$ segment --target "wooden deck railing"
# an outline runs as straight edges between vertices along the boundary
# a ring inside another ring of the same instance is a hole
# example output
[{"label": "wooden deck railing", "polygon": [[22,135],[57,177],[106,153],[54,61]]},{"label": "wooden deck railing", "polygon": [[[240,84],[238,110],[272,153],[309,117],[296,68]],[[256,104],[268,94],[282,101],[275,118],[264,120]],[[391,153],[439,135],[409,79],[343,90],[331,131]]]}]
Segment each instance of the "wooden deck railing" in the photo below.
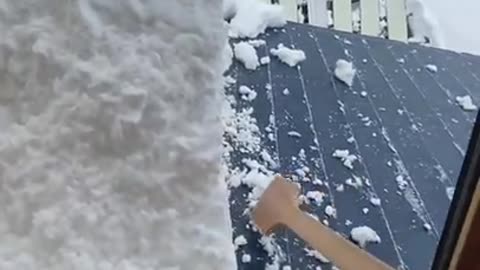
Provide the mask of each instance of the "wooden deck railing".
[{"label": "wooden deck railing", "polygon": [[[353,28],[352,9],[352,0],[306,0],[308,19],[309,24],[327,27],[329,20],[328,2],[331,2],[332,10],[333,27],[338,30],[352,32]],[[405,0],[384,0],[387,20],[388,38],[403,41],[407,41],[407,17]],[[360,32],[365,35],[378,36],[381,30],[379,8],[380,10],[381,0],[360,0]],[[299,11],[299,6],[297,0],[277,0],[278,3],[283,6],[288,20],[296,22],[302,22],[303,17]],[[271,0],[258,0],[271,3]]]}]

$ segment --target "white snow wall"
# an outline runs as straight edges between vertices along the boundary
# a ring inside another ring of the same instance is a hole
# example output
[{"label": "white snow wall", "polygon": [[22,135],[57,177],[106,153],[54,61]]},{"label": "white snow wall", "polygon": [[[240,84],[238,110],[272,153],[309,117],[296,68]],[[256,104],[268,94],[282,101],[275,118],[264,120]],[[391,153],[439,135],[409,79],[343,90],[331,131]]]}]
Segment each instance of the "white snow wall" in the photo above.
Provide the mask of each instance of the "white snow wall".
[{"label": "white snow wall", "polygon": [[227,199],[227,190],[220,170],[222,127],[219,119],[223,65],[222,58],[226,37],[223,25],[221,0],[0,0],[0,270],[191,270],[223,270],[236,269]]}]

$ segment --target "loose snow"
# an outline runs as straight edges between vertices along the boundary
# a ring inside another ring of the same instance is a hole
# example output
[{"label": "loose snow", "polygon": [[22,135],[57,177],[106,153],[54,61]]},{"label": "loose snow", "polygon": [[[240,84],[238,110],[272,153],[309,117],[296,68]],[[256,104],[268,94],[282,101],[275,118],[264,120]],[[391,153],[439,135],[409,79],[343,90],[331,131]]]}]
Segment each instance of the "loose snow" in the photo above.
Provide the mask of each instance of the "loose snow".
[{"label": "loose snow", "polygon": [[306,57],[305,53],[301,50],[292,49],[285,47],[282,43],[278,44],[277,48],[272,48],[270,51],[271,54],[278,57],[280,61],[292,67],[296,66],[299,63],[305,60],[307,58]]},{"label": "loose snow", "polygon": [[290,93],[289,89],[287,88],[285,88],[282,93],[285,95],[289,95]]},{"label": "loose snow", "polygon": [[360,247],[365,248],[367,244],[368,243],[380,243],[381,239],[378,235],[374,230],[367,226],[359,226],[361,227],[356,227],[352,229],[350,234],[353,241],[354,240]]},{"label": "loose snow", "polygon": [[362,97],[366,97],[367,96],[367,92],[365,91],[361,91],[360,94]]},{"label": "loose snow", "polygon": [[472,98],[468,95],[464,96],[458,96],[456,97],[456,101],[461,108],[466,111],[473,111],[477,110],[477,106],[474,104],[473,103]]},{"label": "loose snow", "polygon": [[222,139],[223,129],[220,121],[222,77],[226,39],[219,0],[137,1],[115,0],[42,1],[17,0],[0,2],[0,54],[7,65],[0,67],[0,109],[2,113],[1,148],[0,270],[35,269],[63,270],[68,269],[192,269],[203,270],[236,269],[227,191],[221,171]]},{"label": "loose snow", "polygon": [[243,85],[239,87],[239,92],[241,95],[241,97],[243,100],[250,101],[254,100],[257,96],[257,92],[248,87],[244,85]]},{"label": "loose snow", "polygon": [[353,162],[357,160],[358,159],[357,156],[353,155],[350,155],[349,150],[342,150],[336,149],[332,155],[332,156],[341,160],[342,161],[344,166],[352,170],[353,168]]},{"label": "loose snow", "polygon": [[255,49],[252,45],[247,42],[241,42],[234,44],[234,52],[235,58],[244,64],[245,68],[251,70],[255,70],[260,64],[258,58],[257,53]]},{"label": "loose snow", "polygon": [[433,73],[436,73],[438,70],[437,66],[432,64],[427,64],[425,67],[427,70]]},{"label": "loose snow", "polygon": [[348,85],[350,88],[353,84],[353,80],[357,71],[354,68],[352,63],[347,61],[343,59],[339,59],[336,63],[336,67],[334,73],[336,78]]}]

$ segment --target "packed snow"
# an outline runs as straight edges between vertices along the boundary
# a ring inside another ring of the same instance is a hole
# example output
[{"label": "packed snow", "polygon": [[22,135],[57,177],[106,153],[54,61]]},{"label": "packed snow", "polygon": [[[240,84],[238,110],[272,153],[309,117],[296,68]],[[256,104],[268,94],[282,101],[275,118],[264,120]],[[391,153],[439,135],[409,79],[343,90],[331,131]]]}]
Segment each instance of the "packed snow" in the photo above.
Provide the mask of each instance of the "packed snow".
[{"label": "packed snow", "polygon": [[350,62],[343,59],[339,59],[336,63],[336,66],[334,71],[335,77],[339,80],[343,82],[350,87],[353,85],[353,81],[356,73],[356,71],[353,66],[353,63]]},{"label": "packed snow", "polygon": [[275,5],[264,3],[263,1],[253,0],[223,0],[224,18],[231,18],[230,23],[228,23],[229,33],[230,37],[238,37],[243,38],[245,37],[254,38],[265,31],[269,27],[283,27],[286,23],[286,18],[283,9],[280,5]]},{"label": "packed snow", "polygon": [[220,0],[135,1],[117,0],[42,1],[17,0],[0,2],[0,52],[2,63],[0,76],[2,124],[0,139],[1,156],[0,270],[36,269],[62,270],[69,269],[181,269],[216,270],[236,269],[236,265],[226,187],[221,172],[222,138],[223,130],[220,120],[223,58],[220,52],[225,51],[226,38]]},{"label": "packed snow", "polygon": [[336,149],[332,155],[332,156],[341,160],[344,166],[351,170],[353,169],[353,163],[359,158],[355,155],[351,155],[349,151],[350,150],[344,150]]},{"label": "packed snow", "polygon": [[305,60],[306,59],[306,55],[305,54],[302,50],[292,49],[285,47],[282,43],[278,44],[277,48],[274,48],[270,49],[270,53],[275,56],[279,58],[280,61],[292,67],[296,66],[299,63]]},{"label": "packed snow", "polygon": [[456,97],[456,101],[461,108],[466,111],[473,111],[477,110],[477,106],[474,104],[473,103],[472,98],[468,95],[464,96],[458,96]]},{"label": "packed snow", "polygon": [[252,45],[247,42],[242,41],[238,43],[234,44],[234,49],[233,49],[235,57],[237,60],[244,64],[245,68],[251,70],[255,70],[260,64],[259,62],[257,53],[255,49]]},{"label": "packed snow", "polygon": [[379,236],[376,232],[376,231],[367,226],[360,226],[352,229],[350,235],[351,237],[360,247],[365,248],[368,243],[379,243],[381,242],[381,238]]}]

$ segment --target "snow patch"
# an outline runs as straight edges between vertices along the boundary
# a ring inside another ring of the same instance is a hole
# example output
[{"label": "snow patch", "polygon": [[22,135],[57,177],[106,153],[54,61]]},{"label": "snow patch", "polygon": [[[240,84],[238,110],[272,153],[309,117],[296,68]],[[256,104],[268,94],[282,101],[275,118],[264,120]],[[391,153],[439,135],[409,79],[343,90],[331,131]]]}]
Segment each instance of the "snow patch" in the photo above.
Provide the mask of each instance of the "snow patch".
[{"label": "snow patch", "polygon": [[381,204],[381,199],[376,197],[371,197],[370,199],[370,203],[375,206],[380,206]]},{"label": "snow patch", "polygon": [[243,254],[241,259],[242,263],[250,263],[251,261],[251,255],[247,254]]},{"label": "snow patch", "polygon": [[397,185],[400,190],[404,190],[407,186],[408,188],[408,183],[405,179],[403,175],[397,175],[395,179],[397,183]]},{"label": "snow patch", "polygon": [[279,58],[280,61],[292,67],[296,66],[299,63],[305,60],[307,58],[306,57],[305,53],[301,50],[292,49],[285,47],[282,43],[278,44],[277,48],[272,48],[270,51],[271,54]]},{"label": "snow patch", "polygon": [[252,45],[247,42],[240,42],[235,44],[234,45],[234,52],[235,58],[239,61],[244,64],[245,68],[251,70],[255,70],[260,64],[258,58],[257,53],[255,49]]},{"label": "snow patch", "polygon": [[334,206],[329,205],[327,206],[326,207],[324,211],[327,216],[331,217],[336,218],[337,214],[336,208],[332,207]]},{"label": "snow patch", "polygon": [[343,165],[351,170],[353,169],[353,161],[354,163],[357,159],[358,161],[358,157],[349,153],[349,150],[344,150],[336,149],[332,155],[332,156],[339,159],[343,162]]},{"label": "snow patch", "polygon": [[335,72],[334,70],[335,77],[339,80],[343,82],[350,87],[353,85],[353,81],[356,73],[356,71],[353,66],[353,63],[350,62],[343,59],[339,59],[336,63]]},{"label": "snow patch", "polygon": [[265,57],[261,57],[260,60],[260,64],[265,65],[270,63],[270,57],[268,56],[263,56]]},{"label": "snow patch", "polygon": [[452,200],[455,192],[455,187],[447,187],[446,189],[447,197],[450,199],[448,200]]},{"label": "snow patch", "polygon": [[361,227],[356,227],[352,229],[350,234],[353,241],[354,240],[360,247],[365,248],[367,244],[368,243],[379,243],[381,242],[381,238],[379,236],[376,232],[376,231],[367,226],[359,226]]},{"label": "snow patch", "polygon": [[245,236],[241,235],[237,236],[234,240],[234,244],[236,249],[237,249],[243,246],[248,244],[247,240],[246,240]]},{"label": "snow patch", "polygon": [[232,37],[237,37],[242,38],[246,37],[253,38],[257,37],[259,34],[264,33],[267,28],[272,27],[283,27],[286,23],[286,18],[282,6],[269,4],[255,0],[243,0],[239,1],[230,1],[233,7],[230,10],[234,10],[232,19],[229,24],[229,35]]},{"label": "snow patch", "polygon": [[241,97],[243,100],[250,101],[254,100],[257,96],[257,92],[250,88],[244,85],[243,85],[239,87],[239,92],[241,95]]},{"label": "snow patch", "polygon": [[433,73],[436,73],[438,70],[437,66],[432,64],[427,64],[425,67],[427,70]]},{"label": "snow patch", "polygon": [[311,200],[315,202],[317,206],[320,206],[323,202],[326,195],[325,193],[318,191],[309,191],[306,193],[306,197]]},{"label": "snow patch", "polygon": [[363,186],[363,183],[361,178],[355,175],[353,175],[352,178],[350,178],[346,179],[345,184],[346,184],[355,188],[358,189]]},{"label": "snow patch", "polygon": [[301,138],[302,137],[300,133],[296,131],[290,131],[286,134],[288,134],[288,136],[297,138]]},{"label": "snow patch", "polygon": [[456,97],[456,101],[461,108],[466,111],[473,111],[477,110],[477,106],[474,104],[473,103],[472,98],[468,95],[464,96],[458,96]]}]

